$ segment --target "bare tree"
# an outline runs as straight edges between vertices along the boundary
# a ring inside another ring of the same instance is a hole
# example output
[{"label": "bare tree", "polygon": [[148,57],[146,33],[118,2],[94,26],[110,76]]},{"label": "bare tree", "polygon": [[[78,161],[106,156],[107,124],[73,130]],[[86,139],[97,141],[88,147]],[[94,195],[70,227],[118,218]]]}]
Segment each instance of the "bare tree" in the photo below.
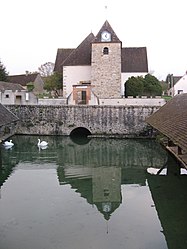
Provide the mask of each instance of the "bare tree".
[{"label": "bare tree", "polygon": [[40,74],[42,75],[40,76],[46,77],[51,76],[53,73],[54,67],[54,63],[50,62],[47,62],[43,64],[38,68]]}]

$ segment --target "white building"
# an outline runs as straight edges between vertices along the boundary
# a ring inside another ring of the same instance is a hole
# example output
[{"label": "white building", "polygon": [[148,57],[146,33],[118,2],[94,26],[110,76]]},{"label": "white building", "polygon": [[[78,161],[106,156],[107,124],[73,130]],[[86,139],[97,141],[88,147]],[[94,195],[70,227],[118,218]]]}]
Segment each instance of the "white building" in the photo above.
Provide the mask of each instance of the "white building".
[{"label": "white building", "polygon": [[187,93],[187,73],[181,77],[176,83],[173,88],[173,94],[174,96],[178,94],[185,93]]}]

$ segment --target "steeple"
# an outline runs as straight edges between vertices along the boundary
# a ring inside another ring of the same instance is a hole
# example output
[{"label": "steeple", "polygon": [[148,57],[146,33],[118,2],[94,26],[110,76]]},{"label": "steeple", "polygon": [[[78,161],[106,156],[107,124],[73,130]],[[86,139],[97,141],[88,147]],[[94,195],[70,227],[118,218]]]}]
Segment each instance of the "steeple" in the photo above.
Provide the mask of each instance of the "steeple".
[{"label": "steeple", "polygon": [[121,42],[112,28],[108,21],[106,20],[96,36],[94,42],[102,42],[102,38],[101,40],[102,34],[104,32],[108,32],[111,36],[110,42],[118,42],[122,43]]}]

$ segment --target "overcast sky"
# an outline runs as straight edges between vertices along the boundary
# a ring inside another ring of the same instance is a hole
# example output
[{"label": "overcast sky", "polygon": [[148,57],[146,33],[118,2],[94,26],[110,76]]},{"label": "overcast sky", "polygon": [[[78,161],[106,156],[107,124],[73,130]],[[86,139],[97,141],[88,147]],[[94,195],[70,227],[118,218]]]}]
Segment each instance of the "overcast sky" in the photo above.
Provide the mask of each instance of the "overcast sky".
[{"label": "overcast sky", "polygon": [[9,75],[16,74],[24,74],[26,70],[32,72],[38,70],[38,67],[46,62],[55,62],[56,54],[58,48],[76,48],[86,37],[91,31],[96,35],[105,21],[107,19],[119,38],[122,42],[123,47],[139,47],[143,46],[147,47],[149,69],[154,75],[160,79],[165,79],[168,73],[172,73],[175,75],[184,75],[187,69],[187,33],[186,29],[187,17],[187,4],[186,0],[95,0],[51,0],[1,0],[0,7],[0,18],[1,22],[0,35],[0,60],[6,68]]}]

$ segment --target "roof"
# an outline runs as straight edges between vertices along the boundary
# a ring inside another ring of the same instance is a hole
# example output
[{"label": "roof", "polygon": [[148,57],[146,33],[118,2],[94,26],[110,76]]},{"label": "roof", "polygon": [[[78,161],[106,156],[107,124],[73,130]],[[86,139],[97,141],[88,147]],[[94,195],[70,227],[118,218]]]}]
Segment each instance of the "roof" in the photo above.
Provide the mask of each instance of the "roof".
[{"label": "roof", "polygon": [[[96,37],[91,32],[76,49],[62,49],[62,48],[57,50],[56,60],[55,65],[54,71],[56,71],[61,72],[63,66],[78,66],[87,65],[91,66],[91,55],[92,43],[95,43],[100,42],[100,34],[105,30],[109,31],[111,33],[112,37],[112,42],[120,42],[119,38],[117,36],[110,25],[108,21],[105,21],[105,22],[98,33]],[[147,51],[146,47],[132,47],[130,48],[122,48],[122,72],[148,72],[148,68]]]},{"label": "roof", "polygon": [[148,124],[149,124],[157,130],[159,131],[166,136],[178,146],[184,150],[185,151],[187,151],[187,93],[183,93],[185,94],[181,94],[177,95],[169,101],[156,112],[153,114],[146,120]]},{"label": "roof", "polygon": [[61,48],[60,47],[57,51],[56,59],[54,69],[54,71],[56,71],[60,72],[61,70],[61,65],[64,61],[70,54],[74,49],[70,48],[65,49]]},{"label": "roof", "polygon": [[121,42],[112,28],[108,21],[106,20],[105,22],[99,31],[94,40],[94,42],[101,42],[101,33],[104,31],[108,31],[111,35],[111,41],[109,42],[118,42],[122,43]]},{"label": "roof", "polygon": [[16,75],[12,75],[7,77],[9,82],[13,83],[17,83],[23,86],[26,86],[28,83],[33,82],[37,79],[35,78],[40,74],[38,73],[30,73],[28,74]]},{"label": "roof", "polygon": [[91,65],[91,45],[95,37],[93,34],[94,33],[90,33],[77,48],[72,51],[66,59],[62,62],[62,66],[66,66],[83,65]]},{"label": "roof", "polygon": [[0,91],[10,90],[14,91],[19,90],[17,91],[24,90],[24,88],[19,84],[15,84],[7,82],[0,81]]},{"label": "roof", "polygon": [[1,104],[0,105],[0,126],[6,125],[13,122],[18,121],[18,118],[12,113]]},{"label": "roof", "polygon": [[174,85],[183,77],[181,76],[173,76],[173,74],[168,74],[166,78],[166,82],[171,84]]},{"label": "roof", "polygon": [[147,51],[146,47],[131,47],[127,48],[122,48],[122,72],[148,72],[148,64],[147,55]]}]

